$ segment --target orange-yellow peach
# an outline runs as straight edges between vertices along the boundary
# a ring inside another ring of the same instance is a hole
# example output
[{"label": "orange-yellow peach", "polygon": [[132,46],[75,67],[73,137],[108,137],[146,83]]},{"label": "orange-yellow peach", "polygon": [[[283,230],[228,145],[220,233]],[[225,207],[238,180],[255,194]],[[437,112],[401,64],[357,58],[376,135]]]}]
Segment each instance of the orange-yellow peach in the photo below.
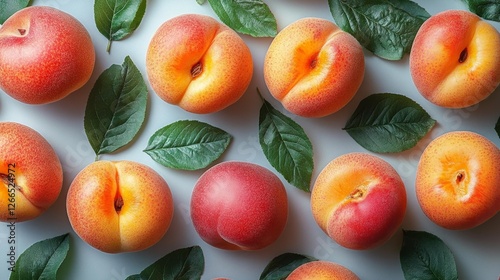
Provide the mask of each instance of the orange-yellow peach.
[{"label": "orange-yellow peach", "polygon": [[415,191],[418,201],[425,215],[436,224],[445,228],[458,230],[473,228],[485,222],[500,211],[500,151],[496,145],[484,136],[471,131],[455,131],[445,133],[432,141],[426,148],[421,156],[416,173]]},{"label": "orange-yellow peach", "polygon": [[359,43],[352,35],[343,31],[333,23],[325,19],[315,18],[304,18],[296,21],[281,30],[271,43],[265,57],[263,70],[266,85],[273,96],[282,103],[287,110],[297,115],[305,117],[322,117],[336,112],[345,106],[353,97],[358,90],[363,80],[365,65],[363,49]]},{"label": "orange-yellow peach", "polygon": [[259,250],[272,244],[278,239],[285,227],[288,215],[288,203],[286,191],[283,184],[275,174],[266,168],[253,163],[234,161],[218,163],[203,173],[196,183],[192,193],[190,212],[194,227],[202,239],[210,245],[221,249],[234,250]]},{"label": "orange-yellow peach", "polygon": [[448,10],[432,16],[424,22],[418,31],[414,40],[410,54],[410,72],[415,85],[419,92],[432,103],[442,107],[453,108],[464,108],[474,105],[487,98],[500,84],[500,35],[496,28],[469,11],[455,10]]},{"label": "orange-yellow peach", "polygon": [[0,122],[0,222],[18,222],[30,220],[36,218],[52,205],[58,199],[63,183],[63,170],[58,156],[52,147],[42,135],[33,129],[23,124],[12,122]]},{"label": "orange-yellow peach", "polygon": [[376,156],[364,153],[348,153],[333,159],[320,173],[314,184],[311,195],[311,209],[314,218],[322,230],[341,246],[352,249],[369,249],[382,244],[392,237],[401,224],[405,215],[407,202],[405,186],[397,171],[387,162]]},{"label": "orange-yellow peach", "polygon": [[79,237],[93,247],[107,253],[113,253],[137,251],[143,250],[155,244],[164,236],[170,225],[174,212],[172,194],[166,181],[153,169],[143,164],[130,161],[96,161],[84,168],[74,179],[69,188],[66,201],[67,213],[72,227]]},{"label": "orange-yellow peach", "polygon": [[55,8],[44,6],[32,6],[21,10],[12,15],[0,28],[0,88],[16,100],[29,104],[43,104],[58,101],[80,88],[89,80],[93,71],[95,62],[95,51],[90,35],[84,26],[74,17]]},{"label": "orange-yellow peach", "polygon": [[152,88],[160,98],[168,103],[176,105],[189,112],[200,114],[214,113],[231,105],[241,98],[249,85],[253,74],[253,64],[251,52],[241,37],[233,30],[211,17],[197,14],[184,14],[170,19],[163,23],[155,33],[150,42],[147,50],[146,61],[147,74]]},{"label": "orange-yellow peach", "polygon": [[339,264],[332,262],[319,260],[305,263],[299,266],[292,271],[285,280],[359,280],[360,278],[353,272],[349,269]]}]

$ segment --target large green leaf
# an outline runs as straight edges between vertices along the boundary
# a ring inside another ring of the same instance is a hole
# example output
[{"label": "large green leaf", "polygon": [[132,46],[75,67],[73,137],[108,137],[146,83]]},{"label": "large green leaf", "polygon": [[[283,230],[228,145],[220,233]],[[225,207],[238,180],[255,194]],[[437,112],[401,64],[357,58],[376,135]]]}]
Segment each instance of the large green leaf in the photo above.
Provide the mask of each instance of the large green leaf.
[{"label": "large green leaf", "polygon": [[224,23],[234,30],[240,33],[250,35],[256,37],[274,37],[277,33],[277,25],[275,17],[267,5],[261,0],[208,0],[209,3],[214,11]]},{"label": "large green leaf", "polygon": [[220,157],[227,148],[232,138],[230,134],[220,129],[203,122],[196,121],[182,120],[166,126],[155,132],[150,138],[147,146],[144,151],[149,155],[157,162],[167,167],[186,170],[195,170],[204,168]]},{"label": "large green leaf", "polygon": [[260,280],[285,280],[288,275],[295,269],[301,265],[305,263],[318,260],[312,257],[300,254],[292,253],[284,253],[272,259],[270,263],[266,266],[259,279]]},{"label": "large green leaf", "polygon": [[348,1],[338,0],[328,0],[331,12],[335,21],[341,29],[353,35],[360,43],[363,46],[378,56],[390,60],[399,60],[406,54],[410,52],[413,41],[418,30],[424,21],[430,17],[427,11],[414,2],[407,0],[352,0]]},{"label": "large green leaf", "polygon": [[105,36],[108,40],[107,52],[110,52],[111,42],[121,40],[128,36],[136,30],[140,24],[145,13],[147,1],[145,0],[126,0],[122,1],[114,0],[95,0],[94,7],[94,17],[97,28],[101,34]]},{"label": "large green leaf", "polygon": [[500,22],[500,1],[498,0],[464,0],[467,4],[470,11],[485,19]]},{"label": "large green leaf", "polygon": [[144,80],[140,72],[128,55],[121,66],[117,65],[113,65],[102,73],[97,80],[89,95],[85,111],[84,124],[86,134],[89,141],[97,156],[101,154],[109,153],[113,152],[129,143],[133,139],[140,129],[145,119],[148,94],[148,90]]},{"label": "large green leaf", "polygon": [[145,269],[140,274],[128,276],[125,280],[149,280],[153,279],[158,280],[192,280],[201,279],[204,269],[205,262],[201,247],[196,246],[176,250],[166,255]]},{"label": "large green leaf", "polygon": [[403,238],[403,243],[400,252],[400,263],[406,280],[454,280],[458,279],[458,274],[453,254],[444,242],[436,236],[430,233],[422,231],[404,231]]},{"label": "large green leaf", "polygon": [[418,104],[414,101],[407,97],[399,94],[388,93],[372,94],[361,101],[353,114],[347,122],[343,129],[359,144],[366,149],[373,152],[382,153],[400,152],[414,147],[430,130],[434,126],[436,121]]},{"label": "large green leaf", "polygon": [[30,5],[32,1],[28,0],[0,0],[0,25],[4,23],[8,18],[16,12]]},{"label": "large green leaf", "polygon": [[310,192],[310,186],[313,168],[314,168],[313,155],[313,147],[306,133],[300,125],[274,108],[269,102],[263,99],[263,104],[260,110],[259,121],[259,142],[266,157],[271,164],[289,183],[298,188],[305,191]]},{"label": "large green leaf", "polygon": [[25,250],[19,257],[15,265],[15,269],[10,276],[10,280],[52,280],[57,279],[57,272],[66,257],[70,247],[69,240],[69,234],[67,233],[56,237],[37,242]]}]

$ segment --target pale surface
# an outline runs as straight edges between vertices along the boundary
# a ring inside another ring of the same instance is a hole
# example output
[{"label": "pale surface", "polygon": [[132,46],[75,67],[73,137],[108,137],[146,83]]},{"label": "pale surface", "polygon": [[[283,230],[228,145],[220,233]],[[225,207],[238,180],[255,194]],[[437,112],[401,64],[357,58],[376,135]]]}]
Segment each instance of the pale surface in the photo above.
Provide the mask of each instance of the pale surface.
[{"label": "pale surface", "polygon": [[[327,237],[316,224],[311,215],[309,205],[310,195],[299,190],[284,181],[289,197],[289,221],[281,238],[272,246],[256,252],[230,252],[212,248],[198,237],[189,218],[189,204],[191,191],[201,171],[187,172],[168,169],[158,164],[143,152],[149,138],[157,129],[180,119],[198,119],[224,129],[234,136],[233,142],[221,160],[238,160],[256,162],[274,171],[263,155],[258,142],[258,114],[261,104],[256,88],[279,110],[284,110],[267,92],[263,79],[262,64],[270,39],[259,39],[243,36],[252,51],[255,65],[254,77],[246,94],[234,105],[218,113],[210,115],[194,115],[167,104],[151,92],[147,120],[139,136],[132,144],[112,155],[101,156],[105,160],[126,159],[148,164],[163,176],[171,188],[176,206],[171,228],[158,244],[142,252],[113,255],[100,252],[81,241],[71,229],[66,215],[65,200],[70,182],[81,169],[94,160],[95,156],[86,138],[83,127],[83,118],[87,97],[97,77],[112,64],[121,64],[128,54],[145,77],[145,56],[148,43],[156,29],[167,19],[182,13],[200,13],[215,16],[208,4],[200,6],[194,1],[149,1],[146,15],[137,31],[124,41],[113,43],[110,55],[105,52],[107,41],[96,29],[93,16],[93,1],[47,0],[35,0],[33,4],[55,6],[75,16],[87,27],[93,38],[97,55],[96,68],[90,82],[79,91],[56,103],[40,106],[31,106],[20,103],[2,93],[0,97],[0,120],[17,121],[35,128],[52,144],[60,157],[64,170],[64,186],[60,197],[54,206],[36,220],[16,225],[17,256],[36,241],[71,232],[71,251],[59,274],[62,279],[102,279],[121,280],[140,271],[164,255],[176,249],[197,245],[202,247],[206,261],[204,279],[226,277],[235,280],[256,280],[267,263],[276,256],[285,252],[308,254],[317,258],[338,262],[355,272],[362,279],[404,279],[398,259],[403,234],[399,231],[388,243],[376,249],[365,251],[354,251],[341,248]],[[421,97],[414,86],[409,73],[407,56],[399,62],[385,61],[366,51],[365,79],[358,93],[346,107],[335,114],[321,119],[306,119],[289,115],[303,127],[313,143],[315,151],[313,180],[329,161],[341,154],[357,151],[366,152],[342,128],[360,101],[371,93],[390,92],[405,94],[423,106],[439,123],[417,147],[402,153],[380,155],[399,172],[407,187],[408,209],[402,227],[409,230],[424,230],[440,236],[455,254],[460,279],[497,279],[500,275],[500,214],[476,229],[464,231],[453,231],[442,229],[428,220],[419,208],[414,192],[415,171],[419,157],[426,143],[447,131],[458,130],[471,130],[483,134],[499,146],[500,140],[493,128],[499,116],[500,89],[496,90],[489,99],[472,108],[456,110],[438,108]],[[272,0],[267,2],[277,18],[280,29],[298,18],[312,16],[332,19],[326,0],[298,1]],[[419,4],[432,14],[450,8],[466,9],[462,1],[428,1],[418,0]],[[7,246],[8,228],[2,224],[0,228],[0,279],[8,279],[7,262]]]}]

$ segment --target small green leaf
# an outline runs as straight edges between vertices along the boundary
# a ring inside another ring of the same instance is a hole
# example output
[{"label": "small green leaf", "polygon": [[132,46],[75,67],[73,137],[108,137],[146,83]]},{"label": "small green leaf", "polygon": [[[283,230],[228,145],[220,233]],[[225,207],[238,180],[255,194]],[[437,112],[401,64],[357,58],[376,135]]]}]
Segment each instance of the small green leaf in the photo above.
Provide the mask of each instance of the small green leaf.
[{"label": "small green leaf", "polygon": [[372,94],[361,101],[353,114],[347,122],[344,129],[356,142],[369,151],[380,153],[387,153],[400,152],[414,147],[430,130],[434,126],[436,121],[418,104],[414,101],[407,97],[399,94],[388,93]]},{"label": "small green leaf", "polygon": [[69,234],[67,233],[62,235],[35,243],[25,250],[19,257],[15,265],[15,269],[11,274],[9,280],[29,280],[33,279],[40,280],[44,279],[49,280],[56,279],[58,270],[62,263],[66,257],[70,247],[69,238]]},{"label": "small green leaf", "polygon": [[201,279],[204,269],[205,262],[201,247],[196,246],[176,250],[166,255],[145,269],[139,275],[132,275],[126,278],[126,280],[147,280],[151,279],[166,280],[192,280]]},{"label": "small green leaf", "polygon": [[436,236],[427,232],[419,231],[404,231],[403,238],[403,242],[400,253],[400,263],[406,280],[454,280],[458,279],[458,274],[453,254],[443,241]]},{"label": "small green leaf", "polygon": [[208,0],[209,3],[214,11],[222,21],[224,23],[234,30],[240,33],[250,35],[254,37],[274,37],[277,33],[277,25],[275,17],[267,5],[261,0]]},{"label": "small green leaf", "polygon": [[4,23],[8,18],[16,12],[30,5],[32,1],[28,0],[0,0],[0,25]]},{"label": "small green leaf", "polygon": [[317,259],[312,257],[294,253],[285,253],[276,257],[266,266],[259,279],[260,280],[283,280],[295,269],[301,265],[312,261],[316,261]]},{"label": "small green leaf", "polygon": [[260,110],[259,123],[259,139],[261,147],[266,157],[271,164],[289,183],[298,188],[310,193],[310,184],[314,165],[313,160],[313,150],[312,145],[307,135],[301,126],[291,119],[272,107],[270,103],[263,99],[263,104]]},{"label": "small green leaf", "polygon": [[474,13],[483,18],[489,20],[500,22],[500,1],[496,0],[464,0],[468,6],[469,10]]},{"label": "small green leaf", "polygon": [[166,126],[155,132],[149,139],[148,145],[144,151],[149,155],[157,162],[167,167],[171,168],[187,170],[194,170],[201,169],[206,167],[221,156],[227,148],[232,138],[232,136],[223,130],[199,121],[182,120]]},{"label": "small green leaf", "polygon": [[364,47],[378,56],[390,60],[400,60],[404,55],[410,52],[413,41],[418,30],[424,21],[430,17],[429,13],[417,4],[412,1],[406,0],[353,0],[349,1],[335,0],[328,0],[331,12],[335,21],[341,29],[353,35],[360,43]]},{"label": "small green leaf", "polygon": [[495,127],[495,131],[496,131],[498,136],[500,137],[500,118],[499,118],[496,123]]},{"label": "small green leaf", "polygon": [[89,141],[97,156],[101,154],[109,153],[113,152],[129,143],[133,139],[140,129],[145,119],[148,94],[147,86],[140,72],[134,64],[132,60],[127,55],[122,66],[117,65],[113,65],[102,73],[97,80],[89,95],[86,107],[84,121],[85,132]]},{"label": "small green leaf", "polygon": [[121,40],[128,36],[136,30],[140,24],[145,13],[147,0],[127,0],[123,1],[113,0],[95,0],[94,7],[94,18],[97,28],[101,34],[105,36],[108,40],[107,52],[110,53],[111,42]]},{"label": "small green leaf", "polygon": [[199,5],[203,5],[206,1],[207,0],[196,0],[196,1]]}]

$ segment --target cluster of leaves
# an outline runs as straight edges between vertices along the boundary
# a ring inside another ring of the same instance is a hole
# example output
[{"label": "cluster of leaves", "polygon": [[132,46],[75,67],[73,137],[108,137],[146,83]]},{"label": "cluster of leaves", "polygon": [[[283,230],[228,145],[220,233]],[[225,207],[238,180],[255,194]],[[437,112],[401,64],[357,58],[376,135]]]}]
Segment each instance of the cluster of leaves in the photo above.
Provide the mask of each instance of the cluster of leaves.
[{"label": "cluster of leaves", "polygon": [[[400,261],[405,279],[416,279],[425,280],[444,279],[451,280],[458,279],[456,264],[452,252],[440,238],[430,233],[419,231],[405,231],[403,233],[403,241],[400,252]],[[70,247],[69,234],[67,233],[56,237],[37,242],[24,251],[19,257],[16,269],[10,276],[10,280],[43,279],[56,279],[57,273],[61,265],[66,258]],[[202,249],[199,245],[175,250],[167,254],[150,265],[138,274],[128,276],[125,280],[135,280],[158,279],[166,280],[179,279],[201,279],[204,271],[205,261]],[[294,253],[284,253],[272,259],[264,269],[260,276],[259,280],[280,280],[284,279],[295,269],[301,265],[318,259],[305,255]]]}]

